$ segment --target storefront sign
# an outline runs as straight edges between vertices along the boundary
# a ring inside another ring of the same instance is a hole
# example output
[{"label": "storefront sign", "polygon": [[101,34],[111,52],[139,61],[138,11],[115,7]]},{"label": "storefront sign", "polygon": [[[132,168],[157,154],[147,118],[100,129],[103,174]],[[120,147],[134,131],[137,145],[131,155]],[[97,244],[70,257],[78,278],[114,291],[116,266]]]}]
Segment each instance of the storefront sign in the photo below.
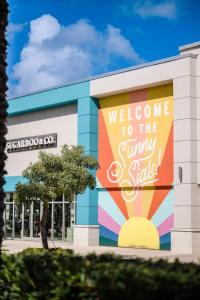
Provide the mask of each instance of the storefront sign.
[{"label": "storefront sign", "polygon": [[9,140],[7,141],[6,145],[6,149],[8,153],[12,153],[24,151],[36,150],[40,149],[53,148],[57,147],[57,135],[56,133],[52,133],[52,134],[41,135],[39,136],[27,137]]}]

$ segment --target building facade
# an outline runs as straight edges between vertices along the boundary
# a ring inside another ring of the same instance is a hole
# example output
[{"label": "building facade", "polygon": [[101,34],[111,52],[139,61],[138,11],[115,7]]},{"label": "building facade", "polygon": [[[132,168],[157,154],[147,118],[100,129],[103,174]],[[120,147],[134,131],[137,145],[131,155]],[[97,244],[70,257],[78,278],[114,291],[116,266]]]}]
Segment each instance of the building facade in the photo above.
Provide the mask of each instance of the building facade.
[{"label": "building facade", "polygon": [[[181,55],[98,76],[85,81],[34,93],[9,100],[7,148],[8,155],[6,183],[4,189],[7,194],[7,219],[12,208],[12,223],[16,227],[15,217],[18,213],[19,225],[18,236],[39,237],[36,215],[39,220],[42,209],[34,202],[30,208],[16,208],[11,199],[17,182],[25,182],[21,172],[31,163],[37,160],[38,151],[42,150],[53,153],[58,153],[64,144],[84,145],[86,154],[93,155],[98,159],[100,167],[96,172],[97,188],[92,191],[88,190],[82,195],[78,195],[75,207],[63,199],[51,203],[50,235],[52,239],[59,237],[70,239],[72,234],[70,230],[73,223],[73,243],[77,245],[109,245],[127,247],[142,247],[154,249],[170,249],[175,252],[184,253],[200,253],[200,42],[178,48]],[[12,238],[16,235],[12,225]],[[27,211],[30,217],[26,219]]]}]

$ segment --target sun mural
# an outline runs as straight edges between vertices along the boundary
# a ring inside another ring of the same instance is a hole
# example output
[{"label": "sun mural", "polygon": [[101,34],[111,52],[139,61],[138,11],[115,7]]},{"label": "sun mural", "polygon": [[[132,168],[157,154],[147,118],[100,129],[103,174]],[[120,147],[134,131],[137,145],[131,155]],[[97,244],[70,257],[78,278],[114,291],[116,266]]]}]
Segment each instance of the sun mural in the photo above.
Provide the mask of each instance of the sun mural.
[{"label": "sun mural", "polygon": [[100,167],[97,173],[99,195],[98,202],[98,220],[100,227],[100,245],[111,245],[127,247],[139,247],[155,249],[169,249],[171,242],[170,231],[173,226],[173,109],[173,88],[171,84],[167,84],[142,90],[107,97],[99,100],[99,161]]}]

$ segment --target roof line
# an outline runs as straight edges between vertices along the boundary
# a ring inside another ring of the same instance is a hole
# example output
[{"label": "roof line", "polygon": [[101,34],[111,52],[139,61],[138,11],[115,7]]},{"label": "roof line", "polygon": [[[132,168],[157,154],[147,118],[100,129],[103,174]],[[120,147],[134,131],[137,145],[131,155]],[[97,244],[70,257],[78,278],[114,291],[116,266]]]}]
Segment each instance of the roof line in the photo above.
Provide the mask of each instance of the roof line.
[{"label": "roof line", "polygon": [[193,48],[195,48],[200,46],[200,41],[199,41],[197,42],[196,42],[185,45],[179,47],[179,51],[182,51],[187,50]]},{"label": "roof line", "polygon": [[98,79],[104,77],[106,77],[118,74],[125,72],[127,72],[135,70],[152,66],[159,64],[168,62],[172,61],[189,57],[193,58],[197,58],[197,54],[187,53],[185,54],[174,56],[167,58],[162,59],[151,62],[149,62],[138,65],[132,67],[126,68],[111,72],[98,75],[92,77],[92,80]]},{"label": "roof line", "polygon": [[[115,71],[104,73],[97,75],[91,76],[81,80],[77,81],[70,82],[63,85],[56,86],[50,87],[46,89],[38,90],[8,99],[9,101],[11,100],[15,100],[15,99],[36,94],[43,92],[49,91],[50,90],[57,89],[81,83],[98,79],[104,77],[106,77],[114,75],[131,71],[139,69],[144,68],[163,63],[166,63],[172,61],[189,57],[193,58],[197,58],[197,54],[187,53],[185,54],[183,54],[174,56],[167,58],[162,59],[150,62],[145,63],[130,67],[121,69]],[[179,50],[181,48],[180,46]]]}]

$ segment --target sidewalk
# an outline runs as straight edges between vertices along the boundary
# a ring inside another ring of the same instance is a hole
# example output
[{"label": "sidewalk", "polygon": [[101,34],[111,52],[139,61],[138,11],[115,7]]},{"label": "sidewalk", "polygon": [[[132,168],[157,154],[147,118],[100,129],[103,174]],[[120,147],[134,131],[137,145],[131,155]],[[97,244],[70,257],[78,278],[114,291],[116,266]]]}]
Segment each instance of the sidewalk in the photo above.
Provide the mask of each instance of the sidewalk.
[{"label": "sidewalk", "polygon": [[[146,259],[166,259],[169,261],[173,261],[177,258],[182,262],[191,262],[200,263],[200,255],[191,255],[175,254],[169,251],[153,250],[141,249],[129,248],[111,247],[101,246],[75,247],[71,244],[64,242],[60,242],[56,241],[53,242],[49,241],[49,247],[51,248],[56,247],[60,247],[64,249],[73,249],[77,254],[85,255],[89,253],[94,252],[98,254],[107,253],[112,253],[117,254],[122,256],[126,259],[131,258],[138,257]],[[27,248],[41,248],[42,245],[40,240],[31,241],[27,240],[5,240],[3,243],[3,251],[6,253],[17,253]]]}]

